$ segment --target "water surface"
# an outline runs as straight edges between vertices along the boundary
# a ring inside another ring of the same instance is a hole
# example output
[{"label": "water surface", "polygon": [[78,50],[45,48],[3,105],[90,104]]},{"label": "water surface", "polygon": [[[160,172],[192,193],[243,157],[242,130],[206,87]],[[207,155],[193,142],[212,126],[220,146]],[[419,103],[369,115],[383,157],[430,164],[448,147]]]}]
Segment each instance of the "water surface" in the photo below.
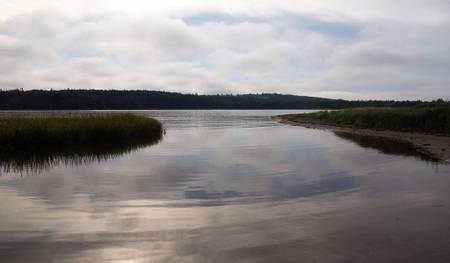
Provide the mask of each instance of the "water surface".
[{"label": "water surface", "polygon": [[290,111],[138,111],[137,113],[157,118],[163,122],[167,131],[161,142],[155,145],[85,162],[54,162],[44,167],[23,172],[2,169],[0,179],[0,258],[2,262],[139,262],[450,262],[450,167],[391,145],[364,138],[351,138],[324,131],[280,124],[271,120],[270,116]]}]

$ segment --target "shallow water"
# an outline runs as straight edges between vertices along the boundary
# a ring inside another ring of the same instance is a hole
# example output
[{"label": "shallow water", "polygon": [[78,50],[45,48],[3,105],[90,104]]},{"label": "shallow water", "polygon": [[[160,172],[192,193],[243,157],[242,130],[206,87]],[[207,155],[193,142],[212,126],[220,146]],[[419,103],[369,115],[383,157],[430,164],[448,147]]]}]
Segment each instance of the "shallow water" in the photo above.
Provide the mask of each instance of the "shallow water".
[{"label": "shallow water", "polygon": [[290,111],[137,111],[163,121],[167,132],[159,144],[106,158],[83,162],[55,162],[42,168],[22,171],[2,170],[0,180],[0,262],[264,262],[450,262],[450,166],[393,146],[389,142],[340,136],[330,132],[280,124],[271,120],[270,116]]}]

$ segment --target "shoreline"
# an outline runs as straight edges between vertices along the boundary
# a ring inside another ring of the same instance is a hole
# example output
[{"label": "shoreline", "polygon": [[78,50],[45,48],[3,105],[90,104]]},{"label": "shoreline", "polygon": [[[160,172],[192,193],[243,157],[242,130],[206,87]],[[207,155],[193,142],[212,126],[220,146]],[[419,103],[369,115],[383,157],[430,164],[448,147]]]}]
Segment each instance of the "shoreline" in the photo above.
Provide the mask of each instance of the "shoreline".
[{"label": "shoreline", "polygon": [[450,137],[446,136],[435,135],[416,132],[404,132],[384,130],[363,129],[350,126],[345,126],[328,123],[324,121],[316,120],[300,116],[297,114],[287,114],[285,115],[281,115],[273,116],[272,119],[281,123],[315,129],[326,130],[337,132],[344,132],[353,134],[378,137],[382,137],[397,140],[411,143],[416,147],[418,151],[430,154],[446,163],[450,163]]}]

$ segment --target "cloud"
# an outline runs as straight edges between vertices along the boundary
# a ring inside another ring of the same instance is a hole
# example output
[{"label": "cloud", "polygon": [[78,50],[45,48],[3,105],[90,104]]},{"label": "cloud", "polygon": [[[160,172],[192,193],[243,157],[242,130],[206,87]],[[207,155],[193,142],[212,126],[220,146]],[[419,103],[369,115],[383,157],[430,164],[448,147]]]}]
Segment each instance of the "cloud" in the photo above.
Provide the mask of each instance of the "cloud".
[{"label": "cloud", "polygon": [[[449,56],[450,4],[446,1],[350,1],[345,6],[339,1],[288,1],[278,2],[267,0],[262,2],[242,1],[238,3],[216,0],[206,2],[194,0],[170,3],[106,1],[100,0],[70,2],[43,0],[39,5],[19,0],[13,3],[0,1],[2,5],[0,24],[0,68],[5,74],[0,75],[0,89],[19,88],[30,89],[39,88],[152,89],[196,93],[225,93],[272,92],[345,98],[418,99],[450,98]],[[407,5],[408,13],[403,12]]]},{"label": "cloud", "polygon": [[393,25],[389,23],[383,22],[378,24],[374,24],[363,35],[360,41],[351,44],[338,47],[328,60],[329,69],[322,74],[320,78],[311,81],[310,85],[314,85],[318,89],[326,89],[331,92],[342,90],[353,93],[352,98],[399,98],[408,99],[427,98],[427,99],[440,97],[449,98],[450,76],[445,73],[450,65],[450,56],[447,50],[450,42],[447,35],[442,32],[450,30],[450,23],[439,26],[417,25],[413,28],[407,24],[399,24]]}]

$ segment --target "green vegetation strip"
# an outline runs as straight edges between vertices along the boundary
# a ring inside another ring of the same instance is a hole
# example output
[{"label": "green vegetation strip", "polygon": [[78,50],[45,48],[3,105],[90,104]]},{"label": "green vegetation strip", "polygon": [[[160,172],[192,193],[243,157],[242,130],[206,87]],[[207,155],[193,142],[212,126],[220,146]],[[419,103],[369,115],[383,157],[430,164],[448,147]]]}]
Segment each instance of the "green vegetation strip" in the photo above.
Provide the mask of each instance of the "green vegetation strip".
[{"label": "green vegetation strip", "polygon": [[38,150],[43,147],[50,148],[62,148],[66,149],[75,148],[82,146],[90,146],[112,144],[122,144],[139,140],[151,142],[159,140],[162,136],[163,132],[162,124],[158,121],[154,119],[127,113],[121,113],[119,114],[97,114],[73,116],[41,117],[4,117],[0,118],[0,150],[3,152],[13,152],[34,150]]},{"label": "green vegetation strip", "polygon": [[403,108],[357,108],[332,111],[324,111],[295,115],[300,118],[306,118],[312,120],[320,121],[327,124],[333,124],[368,129],[403,131],[413,131],[447,135],[450,135],[450,102],[439,103]]}]

